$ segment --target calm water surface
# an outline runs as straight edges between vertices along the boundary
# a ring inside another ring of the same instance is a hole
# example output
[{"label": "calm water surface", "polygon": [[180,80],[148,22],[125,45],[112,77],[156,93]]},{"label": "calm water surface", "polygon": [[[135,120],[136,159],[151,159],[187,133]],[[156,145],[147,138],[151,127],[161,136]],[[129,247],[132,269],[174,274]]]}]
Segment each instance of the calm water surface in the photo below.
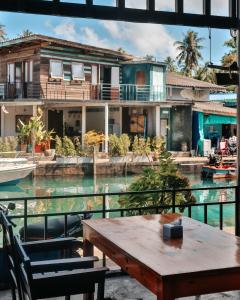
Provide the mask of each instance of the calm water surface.
[{"label": "calm water surface", "polygon": [[[125,191],[128,186],[135,178],[131,176],[125,177],[107,177],[99,176],[95,183],[92,178],[70,177],[51,177],[27,178],[23,180],[16,186],[12,186],[0,187],[0,199],[19,197],[37,196],[70,195],[82,194],[98,192],[116,192]],[[88,209],[102,208],[102,201],[101,197],[61,199],[54,200],[28,201],[28,213],[39,214],[37,213],[52,212],[77,211]],[[214,190],[198,191],[194,192],[197,202],[217,202],[234,200],[234,189],[227,190]],[[199,174],[188,174],[192,187],[231,186],[235,186],[235,180],[227,181],[202,181]],[[223,212],[224,218],[224,226],[234,226],[234,209],[233,205],[226,205]],[[208,223],[216,226],[219,224],[219,206],[213,206],[208,208]],[[115,208],[119,207],[117,195],[107,198],[107,204],[109,208]],[[203,208],[192,208],[192,216],[199,220],[203,220]],[[23,202],[19,201],[15,213],[19,214],[23,214]],[[18,224],[22,224],[22,219]]]}]

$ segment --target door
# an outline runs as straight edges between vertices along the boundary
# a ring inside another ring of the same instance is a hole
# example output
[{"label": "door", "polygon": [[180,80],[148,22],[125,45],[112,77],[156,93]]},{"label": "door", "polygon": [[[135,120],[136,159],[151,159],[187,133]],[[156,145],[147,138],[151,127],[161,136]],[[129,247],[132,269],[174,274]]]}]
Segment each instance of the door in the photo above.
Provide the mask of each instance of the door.
[{"label": "door", "polygon": [[63,111],[61,110],[49,110],[48,113],[48,130],[54,130],[57,136],[63,137],[64,134],[63,129]]},{"label": "door", "polygon": [[102,66],[101,71],[101,85],[102,83],[101,92],[101,99],[104,100],[112,100],[110,99],[111,95],[111,67]]},{"label": "door", "polygon": [[21,98],[23,97],[22,88],[22,62],[18,62],[16,63],[15,64],[15,76],[16,92],[16,98]]},{"label": "door", "polygon": [[144,101],[148,100],[149,92],[148,87],[146,85],[146,75],[144,71],[137,71],[136,74],[136,99],[134,100]]}]

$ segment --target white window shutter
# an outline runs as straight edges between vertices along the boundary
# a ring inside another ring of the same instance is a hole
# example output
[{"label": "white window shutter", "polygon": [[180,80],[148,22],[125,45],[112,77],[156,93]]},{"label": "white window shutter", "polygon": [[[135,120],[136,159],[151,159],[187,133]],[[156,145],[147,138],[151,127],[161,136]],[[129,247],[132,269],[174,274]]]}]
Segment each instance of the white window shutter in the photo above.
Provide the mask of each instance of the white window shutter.
[{"label": "white window shutter", "polygon": [[92,85],[97,85],[98,83],[98,71],[96,70],[98,70],[97,66],[93,65],[92,68],[92,78],[91,82],[92,80]]},{"label": "white window shutter", "polygon": [[119,67],[112,67],[111,72],[111,85],[117,87],[119,86],[119,76],[120,72],[119,71]]},{"label": "white window shutter", "polygon": [[72,63],[72,76],[73,80],[85,80],[84,65],[80,63]]},{"label": "white window shutter", "polygon": [[62,61],[52,60],[50,62],[50,73],[51,77],[56,78],[63,78],[63,66]]},{"label": "white window shutter", "polygon": [[15,77],[14,79],[15,75],[15,71],[14,73],[15,66],[12,62],[11,64],[8,64],[8,68],[7,71],[8,69],[7,77],[8,75],[7,81],[10,83],[14,83],[15,81]]},{"label": "white window shutter", "polygon": [[33,63],[32,59],[29,63],[29,82],[32,82],[33,80]]}]

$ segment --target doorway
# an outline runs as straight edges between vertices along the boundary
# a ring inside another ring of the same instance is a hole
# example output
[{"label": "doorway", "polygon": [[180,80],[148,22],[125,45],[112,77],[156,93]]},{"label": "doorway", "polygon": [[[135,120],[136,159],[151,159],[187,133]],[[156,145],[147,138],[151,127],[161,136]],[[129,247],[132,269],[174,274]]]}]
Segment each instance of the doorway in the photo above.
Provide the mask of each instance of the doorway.
[{"label": "doorway", "polygon": [[106,66],[102,66],[101,68],[101,72],[100,79],[102,85],[101,90],[101,99],[104,100],[111,100],[111,67]]},{"label": "doorway", "polygon": [[22,96],[22,62],[16,62],[15,65],[15,76],[16,92],[16,98],[22,98],[23,94]]},{"label": "doorway", "polygon": [[59,136],[59,137],[63,137],[64,136],[63,127],[63,111],[61,110],[48,110],[48,130],[54,130],[55,134]]}]

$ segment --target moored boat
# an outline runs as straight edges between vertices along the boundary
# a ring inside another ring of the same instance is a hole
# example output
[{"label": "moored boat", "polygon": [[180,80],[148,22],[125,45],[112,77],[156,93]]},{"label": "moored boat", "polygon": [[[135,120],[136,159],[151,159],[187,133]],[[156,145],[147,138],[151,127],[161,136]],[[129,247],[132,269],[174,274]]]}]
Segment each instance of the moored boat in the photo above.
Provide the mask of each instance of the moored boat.
[{"label": "moored boat", "polygon": [[229,178],[235,178],[237,175],[236,167],[234,164],[230,164],[226,163],[227,164],[218,165],[220,166],[205,165],[202,167],[202,173],[201,171],[202,177],[203,178],[210,178],[214,179]]},{"label": "moored boat", "polygon": [[16,184],[22,179],[29,175],[36,167],[36,165],[34,164],[2,164],[4,165],[0,165],[0,185],[12,185]]}]

